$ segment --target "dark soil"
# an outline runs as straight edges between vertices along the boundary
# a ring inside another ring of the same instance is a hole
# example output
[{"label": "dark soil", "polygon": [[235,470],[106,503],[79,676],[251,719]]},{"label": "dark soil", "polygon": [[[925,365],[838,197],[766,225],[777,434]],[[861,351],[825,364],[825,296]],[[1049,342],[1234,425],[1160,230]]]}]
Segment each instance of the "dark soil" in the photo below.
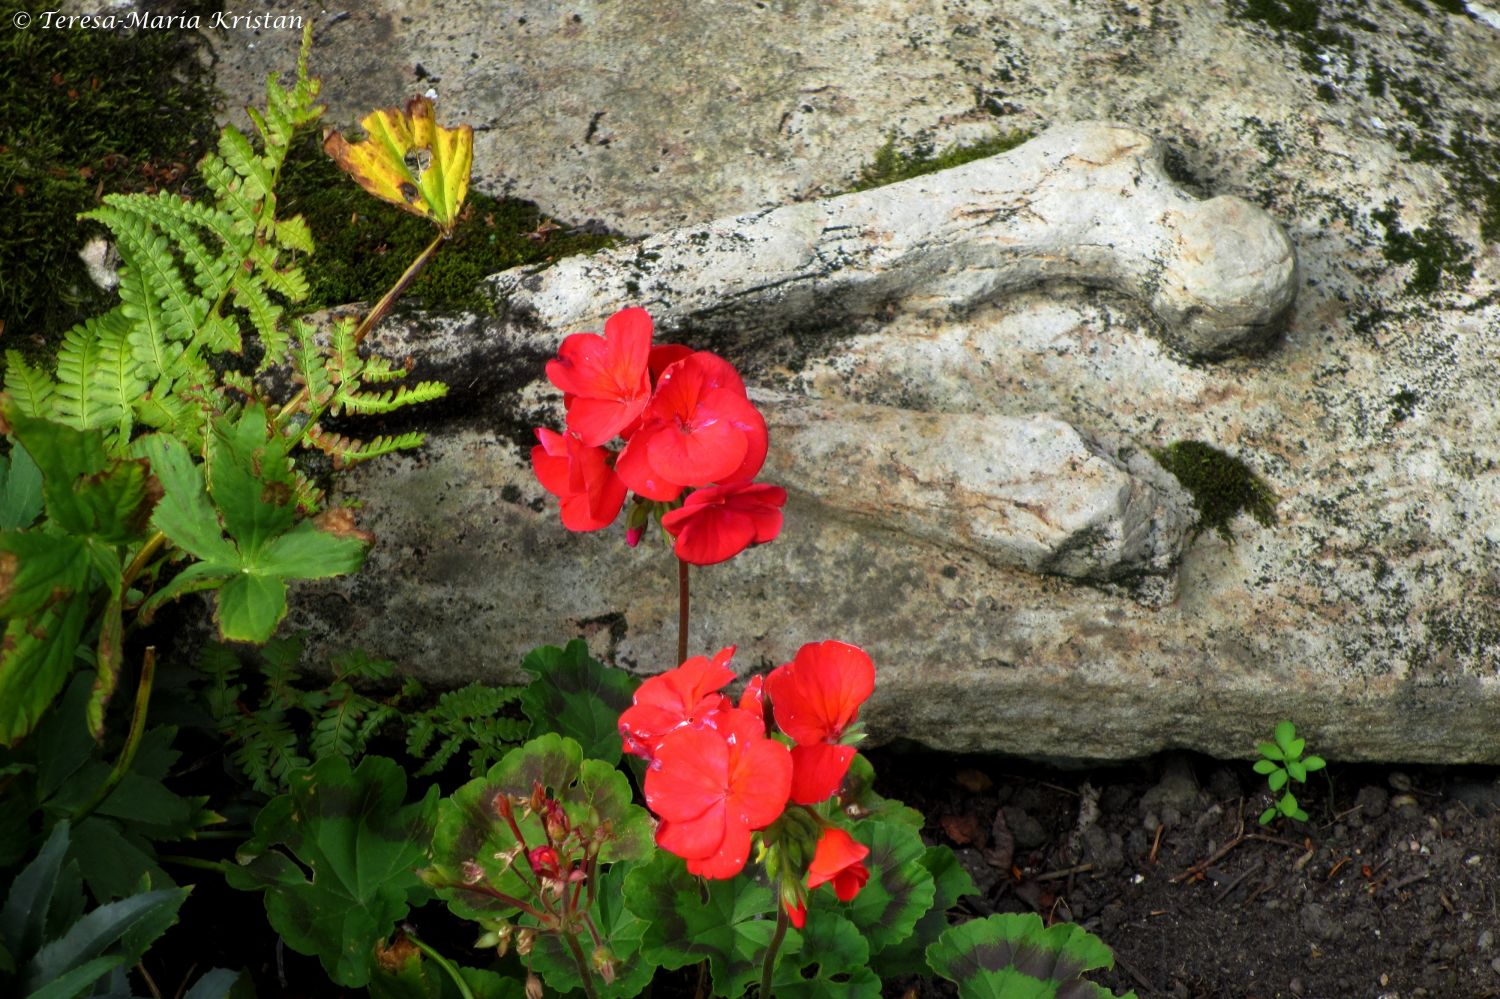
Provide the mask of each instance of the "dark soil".
[{"label": "dark soil", "polygon": [[926,839],[955,848],[980,892],[964,902],[972,914],[1037,911],[1045,920],[1078,922],[1114,948],[1116,968],[1090,977],[1120,993],[1133,988],[1142,999],[1161,996],[1245,999],[1353,997],[1471,999],[1500,996],[1500,775],[1493,769],[1332,767],[1295,787],[1310,821],[1257,823],[1271,796],[1249,765],[1177,753],[1126,767],[1061,772],[1012,761],[878,750],[871,753],[881,794],[902,799],[927,815]]}]

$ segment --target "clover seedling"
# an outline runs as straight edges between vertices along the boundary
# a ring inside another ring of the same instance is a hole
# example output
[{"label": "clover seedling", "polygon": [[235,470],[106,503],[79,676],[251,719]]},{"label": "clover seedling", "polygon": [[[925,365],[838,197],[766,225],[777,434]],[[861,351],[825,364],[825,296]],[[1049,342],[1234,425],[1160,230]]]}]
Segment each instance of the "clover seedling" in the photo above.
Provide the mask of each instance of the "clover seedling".
[{"label": "clover seedling", "polygon": [[1273,793],[1285,791],[1260,815],[1259,824],[1266,825],[1279,814],[1300,821],[1306,821],[1309,817],[1298,805],[1296,798],[1288,786],[1289,778],[1305,784],[1308,773],[1322,769],[1326,766],[1326,761],[1315,755],[1303,757],[1306,740],[1297,737],[1293,723],[1288,720],[1277,724],[1273,733],[1274,742],[1261,742],[1256,746],[1262,758],[1254,763],[1254,771],[1267,777],[1269,788]]}]

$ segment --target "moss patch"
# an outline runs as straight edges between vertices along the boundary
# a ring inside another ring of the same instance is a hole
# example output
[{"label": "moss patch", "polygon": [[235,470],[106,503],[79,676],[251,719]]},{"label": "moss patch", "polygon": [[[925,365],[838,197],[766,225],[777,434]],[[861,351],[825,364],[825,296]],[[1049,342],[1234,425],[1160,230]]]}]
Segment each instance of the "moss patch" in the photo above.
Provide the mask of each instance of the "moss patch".
[{"label": "moss patch", "polygon": [[[6,345],[35,356],[49,355],[65,329],[114,305],[114,296],[97,288],[77,254],[91,235],[104,233],[101,226],[80,223],[75,216],[98,205],[101,193],[182,189],[193,180],[192,166],[215,139],[214,93],[202,35],[193,31],[145,30],[136,33],[42,28],[41,14],[57,5],[23,2],[11,9],[31,12],[33,28],[0,32],[0,218],[5,219],[5,236],[0,241],[0,317],[7,331]],[[174,4],[172,13],[209,13],[218,3]]]},{"label": "moss patch", "polygon": [[[305,216],[318,251],[303,263],[311,288],[309,306],[317,307],[372,301],[385,292],[432,239],[435,231],[430,223],[370,197],[342,172],[322,151],[316,137],[309,135],[297,145],[284,168],[280,191],[282,211]],[[544,216],[534,203],[511,199],[499,199],[470,190],[465,211],[451,239],[405,295],[434,310],[489,311],[491,303],[478,286],[485,277],[502,270],[614,245],[616,238],[603,231],[571,227]]]},{"label": "moss patch", "polygon": [[1400,203],[1392,198],[1385,207],[1374,212],[1372,218],[1387,230],[1383,253],[1387,260],[1399,264],[1413,264],[1413,271],[1406,284],[1406,291],[1417,294],[1432,294],[1443,288],[1445,276],[1464,282],[1472,277],[1474,268],[1469,246],[1453,237],[1441,220],[1434,220],[1429,227],[1420,227],[1410,232],[1404,231],[1397,218]]},{"label": "moss patch", "polygon": [[1174,475],[1193,498],[1199,517],[1194,537],[1211,527],[1228,543],[1234,544],[1229,526],[1234,517],[1245,511],[1266,527],[1276,522],[1275,507],[1278,499],[1268,484],[1251,470],[1243,461],[1207,444],[1194,441],[1178,441],[1164,448],[1150,450],[1153,456],[1167,471]]},{"label": "moss patch", "polygon": [[862,191],[921,176],[1008,151],[1022,144],[1034,136],[1032,132],[1017,129],[1004,132],[970,145],[957,145],[938,153],[929,145],[905,151],[898,148],[893,136],[878,150],[873,161],[861,170],[859,178],[849,191]]}]

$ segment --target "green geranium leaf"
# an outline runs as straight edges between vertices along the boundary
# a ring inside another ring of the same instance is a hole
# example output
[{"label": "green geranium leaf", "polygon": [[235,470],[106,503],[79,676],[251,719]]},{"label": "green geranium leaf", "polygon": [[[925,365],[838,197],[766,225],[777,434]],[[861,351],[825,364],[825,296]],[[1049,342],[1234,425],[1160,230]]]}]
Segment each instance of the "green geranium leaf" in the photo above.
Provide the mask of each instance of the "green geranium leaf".
[{"label": "green geranium leaf", "polygon": [[9,400],[0,401],[0,412],[9,423],[11,436],[23,446],[35,462],[42,476],[42,494],[47,515],[56,526],[73,535],[94,536],[112,543],[126,543],[142,534],[149,519],[158,493],[145,461],[110,458],[102,431],[85,431],[21,414]]},{"label": "green geranium leaf", "polygon": [[[424,876],[455,913],[470,920],[510,914],[517,910],[493,893],[521,899],[530,897],[533,881],[528,871],[524,878],[512,868],[516,838],[496,807],[498,798],[527,799],[538,782],[563,808],[573,826],[581,831],[596,829],[609,822],[613,837],[600,847],[600,860],[608,862],[638,859],[649,855],[653,848],[650,819],[645,810],[631,803],[630,786],[622,773],[601,761],[583,759],[581,747],[573,740],[549,733],[509,752],[484,777],[470,781],[440,803],[432,845],[432,864]],[[540,819],[523,804],[512,806],[513,816],[529,848],[547,842]]]},{"label": "green geranium leaf", "polygon": [[851,835],[871,851],[864,861],[870,878],[854,899],[847,903],[840,903],[829,889],[820,889],[809,896],[809,910],[840,912],[852,921],[868,940],[872,952],[877,953],[908,938],[917,923],[931,908],[936,896],[933,874],[923,863],[926,848],[917,832],[904,825],[892,822],[868,820],[857,824],[850,830]]},{"label": "green geranium leaf", "polygon": [[287,612],[286,585],[283,579],[273,576],[244,573],[230,578],[218,591],[214,616],[222,639],[226,640],[262,643],[269,639]]},{"label": "green geranium leaf", "polygon": [[[624,905],[623,888],[631,864],[613,864],[599,879],[590,913],[591,919],[614,959],[615,980],[607,985],[599,976],[594,979],[595,992],[602,999],[629,999],[640,994],[652,980],[656,969],[655,964],[641,957],[640,950],[646,924]],[[529,957],[531,968],[538,973],[549,988],[561,995],[583,988],[576,964],[564,941],[557,934],[539,934]],[[581,940],[586,957],[590,955],[592,945],[586,935]]]},{"label": "green geranium leaf", "polygon": [[809,917],[803,930],[795,936],[801,940],[798,947],[795,938],[788,941],[788,955],[778,963],[773,982],[773,993],[782,999],[877,999],[881,994],[881,980],[869,966],[869,945],[851,921],[836,912],[819,911]]},{"label": "green geranium leaf", "polygon": [[64,534],[45,533],[41,531],[0,531],[0,618],[28,618],[43,609],[87,588],[91,567],[86,545],[83,540]]},{"label": "green geranium leaf", "polygon": [[535,649],[522,661],[522,669],[535,677],[521,695],[523,711],[532,722],[532,734],[555,732],[578,741],[587,756],[616,765],[621,757],[621,741],[618,730],[618,717],[631,703],[637,681],[623,670],[607,668],[591,657],[583,640],[573,640],[564,649],[548,646]]},{"label": "green geranium leaf", "polygon": [[921,974],[927,971],[925,951],[948,927],[947,912],[964,896],[974,894],[976,890],[972,878],[959,862],[955,853],[949,847],[927,847],[919,861],[932,877],[935,889],[933,901],[926,913],[921,916],[908,938],[889,945],[872,955],[871,966],[882,978],[902,974]]},{"label": "green geranium leaf", "polygon": [[[405,804],[406,776],[391,759],[366,757],[353,772],[343,757],[331,757],[290,776],[290,793],[272,800],[256,819],[254,837],[241,848],[238,867],[225,872],[230,885],[247,890],[265,890],[269,922],[294,950],[318,957],[329,975],[342,986],[359,987],[369,982],[375,947],[425,892],[414,870],[425,856],[438,798],[436,786],[419,802]],[[310,879],[288,856],[288,852],[313,873]]]},{"label": "green geranium leaf", "polygon": [[1045,928],[1037,915],[1028,913],[995,915],[950,928],[926,952],[931,970],[958,985],[960,999],[992,999],[1016,997],[1113,997],[1113,993],[1079,977],[1089,970],[1113,967],[1113,954],[1101,940],[1074,924],[1061,923]]},{"label": "green geranium leaf", "polygon": [[682,859],[663,851],[648,863],[629,872],[625,882],[625,905],[648,925],[641,943],[645,959],[670,970],[707,960],[715,994],[737,998],[760,975],[762,957],[774,931],[774,901],[769,888],[745,884],[742,879],[701,881],[688,873]]},{"label": "green geranium leaf", "polygon": [[64,685],[72,670],[87,616],[89,597],[87,593],[75,593],[72,597],[43,611],[36,618],[11,617],[0,642],[0,745],[12,745],[32,730]]},{"label": "green geranium leaf", "polygon": [[15,443],[8,456],[0,456],[0,531],[30,527],[42,512],[43,507],[41,471],[23,446]]},{"label": "green geranium leaf", "polygon": [[[370,999],[464,999],[448,973],[409,942],[403,942],[400,936],[393,946],[382,951],[369,984]],[[524,984],[520,978],[469,967],[458,967],[458,972],[474,999],[525,999]]]},{"label": "green geranium leaf", "polygon": [[286,453],[285,443],[273,430],[263,407],[256,405],[245,408],[238,420],[221,419],[215,423],[210,444],[208,491],[223,519],[225,530],[235,541],[246,562],[253,563],[263,545],[290,528],[295,517],[295,480]]},{"label": "green geranium leaf", "polygon": [[162,485],[164,494],[153,513],[152,525],[174,544],[194,557],[228,572],[239,568],[238,552],[224,536],[217,514],[209,500],[205,487],[201,466],[195,464],[185,444],[177,438],[162,434],[154,434],[142,438],[133,444],[133,451],[146,457]]}]

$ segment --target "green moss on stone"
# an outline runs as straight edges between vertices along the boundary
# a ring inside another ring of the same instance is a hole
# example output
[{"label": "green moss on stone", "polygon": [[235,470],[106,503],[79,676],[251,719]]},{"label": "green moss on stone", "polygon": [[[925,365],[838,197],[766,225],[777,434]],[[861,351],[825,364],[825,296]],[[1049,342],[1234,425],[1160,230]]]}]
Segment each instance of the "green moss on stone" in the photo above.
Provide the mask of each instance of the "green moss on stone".
[{"label": "green moss on stone", "polygon": [[1150,450],[1152,455],[1165,469],[1173,474],[1193,498],[1199,517],[1194,536],[1211,527],[1227,542],[1233,544],[1229,523],[1241,512],[1248,513],[1265,527],[1276,522],[1275,510],[1277,498],[1271,487],[1242,461],[1210,445],[1194,441],[1178,441],[1164,448]]},{"label": "green moss on stone", "polygon": [[1443,287],[1445,275],[1464,282],[1473,276],[1474,267],[1469,246],[1453,237],[1442,220],[1434,220],[1431,225],[1406,232],[1401,226],[1397,216],[1401,204],[1393,198],[1382,208],[1373,213],[1372,218],[1386,229],[1386,238],[1383,249],[1384,257],[1393,263],[1413,265],[1413,271],[1406,284],[1409,293],[1431,295]]},{"label": "green moss on stone", "polygon": [[[76,323],[113,305],[115,297],[95,286],[77,253],[92,235],[103,235],[103,227],[79,222],[76,215],[97,206],[102,192],[180,190],[193,179],[192,166],[213,140],[215,97],[202,34],[186,30],[109,31],[43,27],[43,13],[58,5],[22,1],[9,9],[33,16],[29,31],[7,27],[0,34],[0,214],[6,230],[0,241],[0,320],[4,323],[7,345],[37,357],[50,355],[61,334]],[[186,2],[172,7],[172,13],[207,15],[220,4]]]},{"label": "green moss on stone", "polygon": [[[281,203],[285,213],[301,213],[309,224],[318,251],[303,263],[311,288],[308,306],[319,307],[374,300],[387,290],[436,234],[431,223],[372,198],[342,173],[322,151],[315,136],[308,136],[290,156],[282,174]],[[494,198],[471,189],[463,216],[452,237],[408,291],[406,296],[434,310],[490,311],[492,304],[479,288],[484,277],[506,269],[612,245],[616,240],[605,231],[576,228],[550,220],[532,202]]]},{"label": "green moss on stone", "polygon": [[878,187],[946,169],[1011,150],[1032,138],[1034,133],[1018,129],[1004,132],[970,145],[954,146],[936,154],[930,146],[904,151],[898,149],[895,138],[891,137],[876,153],[874,161],[862,169],[859,178],[849,190],[860,191]]}]

